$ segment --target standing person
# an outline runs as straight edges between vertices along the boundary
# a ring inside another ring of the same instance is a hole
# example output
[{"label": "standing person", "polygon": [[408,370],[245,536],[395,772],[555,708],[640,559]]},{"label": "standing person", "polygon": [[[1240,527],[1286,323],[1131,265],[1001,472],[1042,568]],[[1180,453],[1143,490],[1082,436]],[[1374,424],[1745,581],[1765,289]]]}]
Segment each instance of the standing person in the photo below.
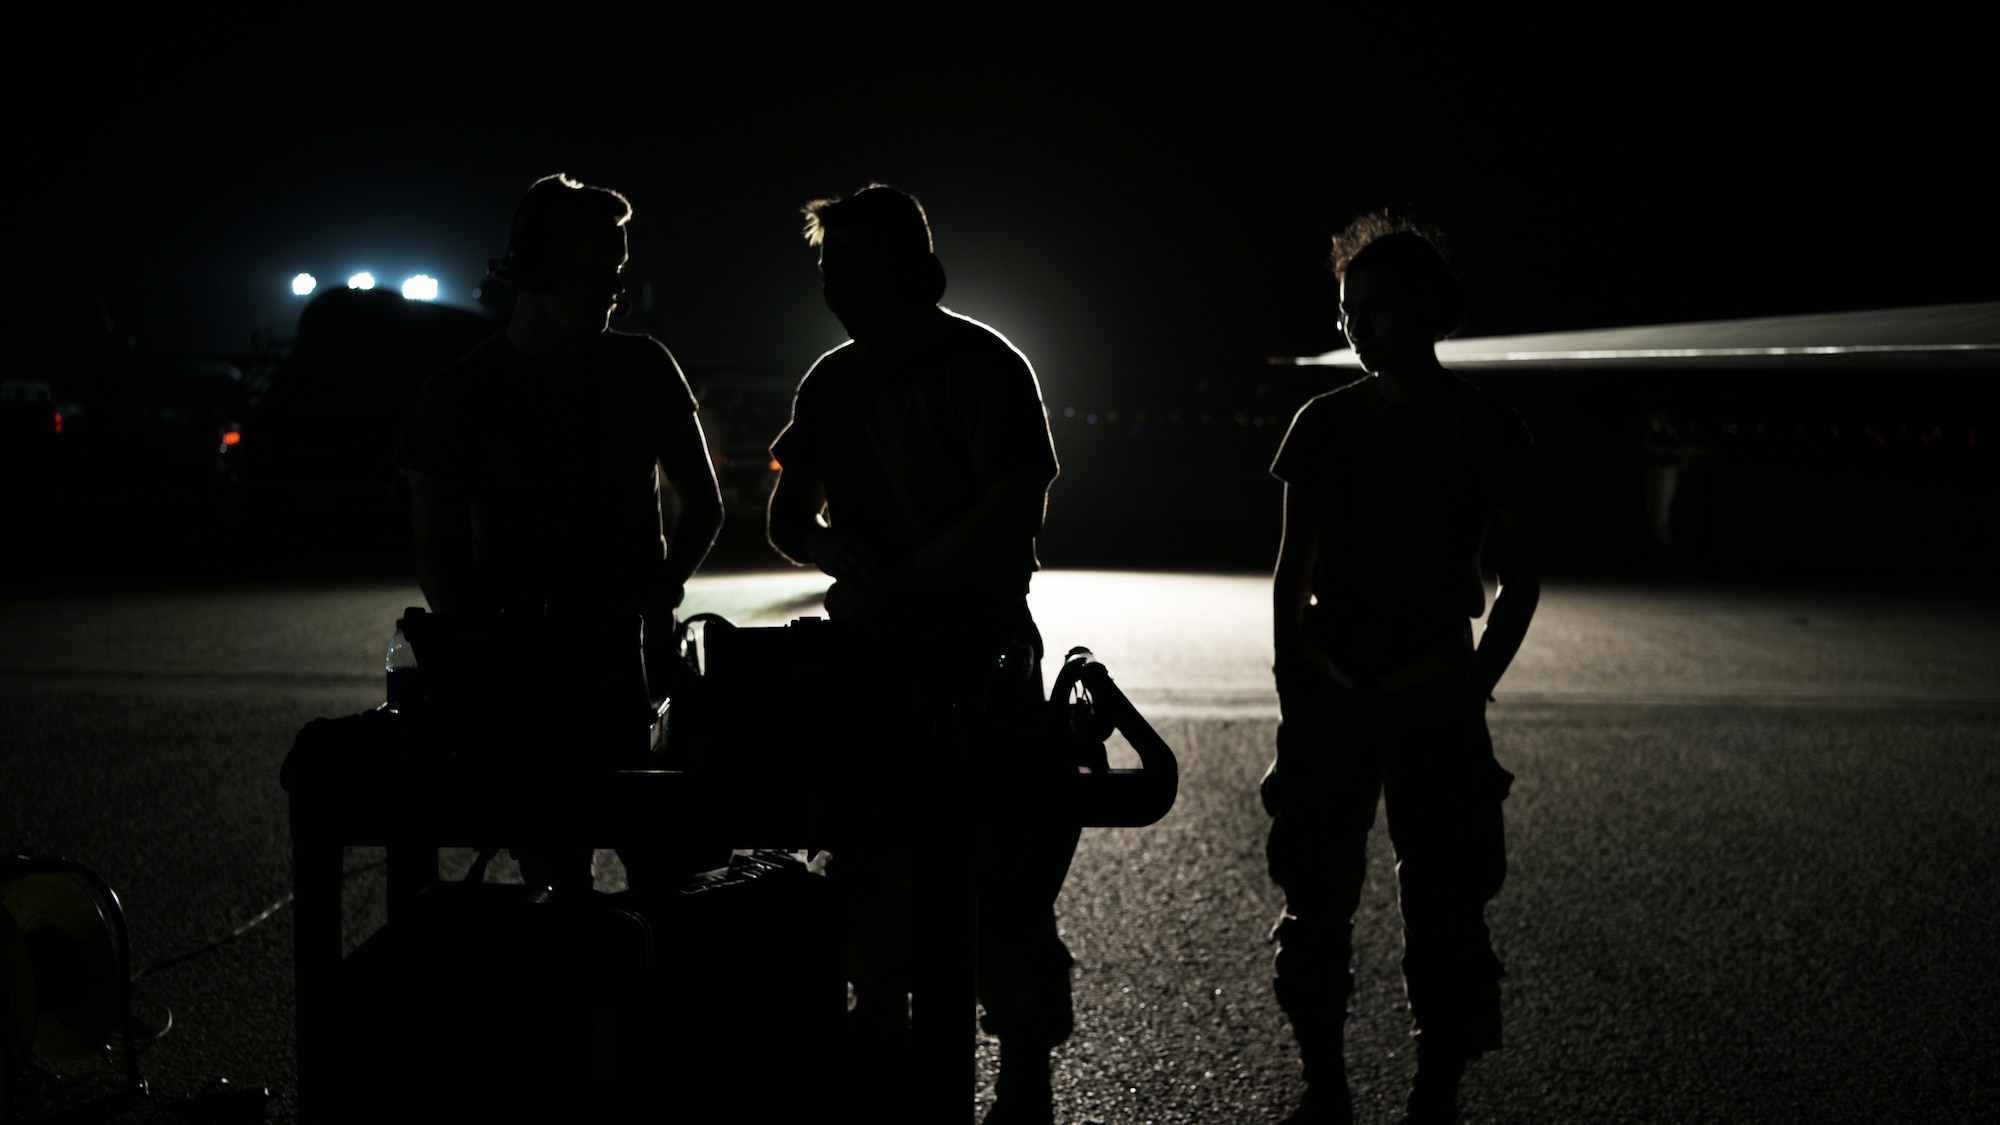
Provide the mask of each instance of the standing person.
[{"label": "standing person", "polygon": [[[1049,790],[1036,784],[1061,771],[1032,735],[1041,709],[1041,640],[1026,603],[1048,488],[1059,471],[1036,378],[1027,360],[993,329],[938,307],[946,283],[918,200],[883,184],[806,205],[806,237],[819,251],[826,303],[852,338],[816,361],[798,389],[790,422],[771,449],[782,468],[769,507],[769,540],[782,555],[835,577],[824,604],[832,620],[874,623],[913,638],[913,650],[936,654],[960,699],[982,694],[1003,649],[1025,665],[984,707],[975,736],[981,787],[989,796],[971,827],[978,910],[977,992],[986,1029],[1001,1040],[1002,1064],[991,1124],[1051,1120],[1049,1052],[1072,1032],[1068,952],[1057,932],[1053,908],[1078,839],[1078,827],[1034,803]],[[848,899],[855,1031],[889,1037],[909,1027],[909,851],[835,843],[828,872]]]},{"label": "standing person", "polygon": [[[1501,1046],[1498,979],[1503,975],[1482,915],[1506,874],[1501,804],[1512,778],[1494,759],[1483,708],[1524,638],[1539,596],[1532,440],[1513,410],[1470,387],[1439,364],[1434,344],[1455,330],[1466,308],[1462,290],[1427,231],[1386,215],[1368,215],[1333,238],[1343,330],[1369,377],[1309,401],[1296,415],[1271,470],[1285,485],[1283,538],[1274,578],[1275,671],[1282,712],[1276,759],[1260,788],[1272,822],[1266,854],[1287,905],[1276,926],[1276,993],[1301,1047],[1308,1089],[1292,1123],[1351,1122],[1341,1032],[1351,991],[1351,922],[1365,877],[1365,847],[1379,801],[1386,805],[1403,925],[1403,972],[1419,1048],[1406,1123],[1454,1122],[1457,1086],[1468,1061]],[[1469,623],[1486,611],[1482,561],[1496,570],[1501,585],[1477,647]]]},{"label": "standing person", "polygon": [[[432,610],[452,614],[553,609],[643,615],[650,683],[662,686],[683,588],[713,544],[724,517],[720,494],[688,384],[669,351],[654,337],[608,330],[622,290],[631,205],[622,194],[555,174],[535,181],[520,200],[512,222],[506,258],[493,263],[493,278],[515,285],[517,295],[504,329],[423,383],[396,454],[411,483],[418,581]],[[589,886],[589,848],[516,854],[527,880],[557,887]],[[662,477],[681,505],[671,542],[663,532],[660,487]],[[659,859],[665,868],[685,867],[695,859]]]}]

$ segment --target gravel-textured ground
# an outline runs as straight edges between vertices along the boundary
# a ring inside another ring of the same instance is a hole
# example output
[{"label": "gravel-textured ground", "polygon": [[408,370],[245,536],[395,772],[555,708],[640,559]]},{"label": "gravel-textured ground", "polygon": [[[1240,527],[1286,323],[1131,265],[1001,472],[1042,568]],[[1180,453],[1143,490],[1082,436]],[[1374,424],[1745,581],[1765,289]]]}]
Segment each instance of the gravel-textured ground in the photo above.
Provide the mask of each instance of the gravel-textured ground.
[{"label": "gravel-textured ground", "polygon": [[[1511,877],[1489,916],[1505,964],[1509,1049],[1473,1065],[1462,1098],[1466,1121],[1971,1121],[2000,1114],[2000,963],[1992,873],[2000,864],[2000,671],[1993,606],[1825,593],[1678,592],[1556,587],[1492,715],[1498,754],[1519,777],[1508,803]],[[378,649],[410,588],[371,586],[11,600],[0,608],[0,849],[70,855],[101,873],[124,897],[139,965],[203,945],[288,892],[289,842],[276,766],[307,718],[356,710],[380,698]],[[1078,1033],[1056,1058],[1061,1121],[1114,1123],[1275,1121],[1298,1091],[1295,1053],[1270,993],[1266,931],[1280,903],[1262,868],[1263,818],[1253,790],[1273,743],[1264,579],[1053,573],[1038,578],[1037,611],[1052,649],[1089,642],[1181,756],[1181,803],[1151,829],[1087,831],[1059,909],[1077,965]],[[289,910],[239,939],[140,981],[138,1013],[150,1021],[171,1007],[175,1028],[142,1056],[156,1095],[147,1104],[77,1119],[151,1120],[220,1077],[273,1089],[272,1120],[293,1111]],[[1394,1121],[1409,1066],[1387,836],[1378,828],[1357,935],[1358,983],[1348,1057],[1363,1121]],[[780,619],[811,608],[811,581],[777,575],[701,580],[689,603],[745,620]],[[351,852],[352,939],[375,917],[376,854]],[[105,1069],[84,1063],[42,1105],[51,1110],[114,1088]]]}]

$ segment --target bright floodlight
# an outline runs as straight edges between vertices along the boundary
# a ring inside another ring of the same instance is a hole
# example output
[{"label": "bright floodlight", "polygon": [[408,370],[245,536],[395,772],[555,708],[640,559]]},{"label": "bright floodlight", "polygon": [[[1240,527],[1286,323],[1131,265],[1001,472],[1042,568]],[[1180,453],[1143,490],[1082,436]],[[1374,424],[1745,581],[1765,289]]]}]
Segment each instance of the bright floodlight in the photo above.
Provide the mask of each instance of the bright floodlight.
[{"label": "bright floodlight", "polygon": [[405,298],[415,300],[431,300],[436,298],[438,293],[438,283],[427,275],[419,274],[406,280],[402,287],[402,294]]},{"label": "bright floodlight", "polygon": [[364,271],[351,276],[347,282],[349,289],[370,290],[375,286],[375,278],[371,273]]},{"label": "bright floodlight", "polygon": [[316,286],[316,279],[308,273],[300,273],[292,280],[292,291],[295,295],[302,296],[310,294]]}]

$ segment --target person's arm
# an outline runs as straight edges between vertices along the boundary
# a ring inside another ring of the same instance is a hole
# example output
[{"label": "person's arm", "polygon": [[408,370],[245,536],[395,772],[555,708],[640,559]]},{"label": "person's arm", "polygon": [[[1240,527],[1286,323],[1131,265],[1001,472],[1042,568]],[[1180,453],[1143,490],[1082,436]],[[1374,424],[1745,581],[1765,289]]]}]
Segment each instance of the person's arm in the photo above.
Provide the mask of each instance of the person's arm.
[{"label": "person's arm", "polygon": [[819,511],[824,508],[824,488],[817,480],[809,480],[800,472],[778,469],[779,475],[773,486],[767,509],[767,538],[773,548],[782,556],[796,565],[809,565],[811,561],[804,544],[807,534],[819,525]]},{"label": "person's arm", "polygon": [[833,530],[822,517],[826,506],[824,482],[796,471],[781,469],[773,489],[768,510],[768,539],[776,551],[796,565],[813,565],[834,578],[876,590],[887,583],[887,571],[856,539]]},{"label": "person's arm", "polygon": [[1532,503],[1505,504],[1497,508],[1488,535],[1488,555],[1494,560],[1499,587],[1474,658],[1468,689],[1482,705],[1490,696],[1520,648],[1538,604],[1540,590],[1539,537]]},{"label": "person's arm", "polygon": [[1305,636],[1304,616],[1311,599],[1311,578],[1317,559],[1319,532],[1318,508],[1305,491],[1288,482],[1284,487],[1283,513],[1280,548],[1273,579],[1273,622],[1274,664],[1277,669],[1287,669],[1306,658],[1301,639]]},{"label": "person's arm", "polygon": [[686,581],[696,572],[714,543],[724,519],[721,495],[698,416],[693,413],[669,434],[657,459],[660,469],[679,502],[681,514],[668,545],[660,580],[664,590],[657,592],[678,607]]},{"label": "person's arm", "polygon": [[1312,578],[1322,546],[1323,528],[1322,507],[1315,493],[1289,482],[1285,486],[1280,551],[1273,579],[1273,619],[1274,665],[1283,680],[1287,669],[1309,669],[1352,688],[1353,682],[1334,665],[1305,626],[1305,612],[1312,599]]},{"label": "person's arm", "polygon": [[1291,669],[1309,670],[1353,690],[1357,682],[1337,667],[1305,626],[1305,612],[1312,599],[1312,578],[1321,550],[1327,549],[1323,508],[1316,494],[1295,484],[1286,483],[1280,550],[1273,580],[1273,620],[1274,666],[1283,682]]},{"label": "person's arm", "polygon": [[474,608],[478,598],[473,575],[473,563],[470,501],[463,489],[454,481],[428,473],[409,471],[418,581],[432,612],[462,612]]},{"label": "person's arm", "polygon": [[1040,534],[1046,511],[1047,484],[1031,478],[1000,479],[991,485],[982,499],[939,535],[917,549],[911,564],[912,575],[921,579],[969,569]]},{"label": "person's arm", "polygon": [[796,565],[812,565],[838,580],[874,590],[886,585],[887,570],[852,536],[835,531],[826,519],[827,493],[817,450],[816,395],[827,377],[839,383],[839,349],[824,357],[809,370],[795,397],[791,420],[770,449],[775,462],[788,467],[779,467],[767,510],[767,539],[779,554]]}]

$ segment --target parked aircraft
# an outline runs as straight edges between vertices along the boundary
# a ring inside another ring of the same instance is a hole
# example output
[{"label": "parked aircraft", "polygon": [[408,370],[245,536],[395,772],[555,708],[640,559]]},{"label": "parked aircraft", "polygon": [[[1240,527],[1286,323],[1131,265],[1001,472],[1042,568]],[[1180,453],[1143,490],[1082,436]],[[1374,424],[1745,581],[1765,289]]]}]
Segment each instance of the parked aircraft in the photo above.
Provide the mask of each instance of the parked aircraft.
[{"label": "parked aircraft", "polygon": [[[1985,568],[2000,564],[2000,510],[1986,390],[2000,370],[2000,302],[1991,302],[1448,340],[1436,348],[1443,365],[1517,407],[1535,430],[1548,472],[1549,522],[1558,555],[1609,562],[1633,552],[1727,564]],[[1305,367],[1362,372],[1350,348],[1293,361]]]}]

